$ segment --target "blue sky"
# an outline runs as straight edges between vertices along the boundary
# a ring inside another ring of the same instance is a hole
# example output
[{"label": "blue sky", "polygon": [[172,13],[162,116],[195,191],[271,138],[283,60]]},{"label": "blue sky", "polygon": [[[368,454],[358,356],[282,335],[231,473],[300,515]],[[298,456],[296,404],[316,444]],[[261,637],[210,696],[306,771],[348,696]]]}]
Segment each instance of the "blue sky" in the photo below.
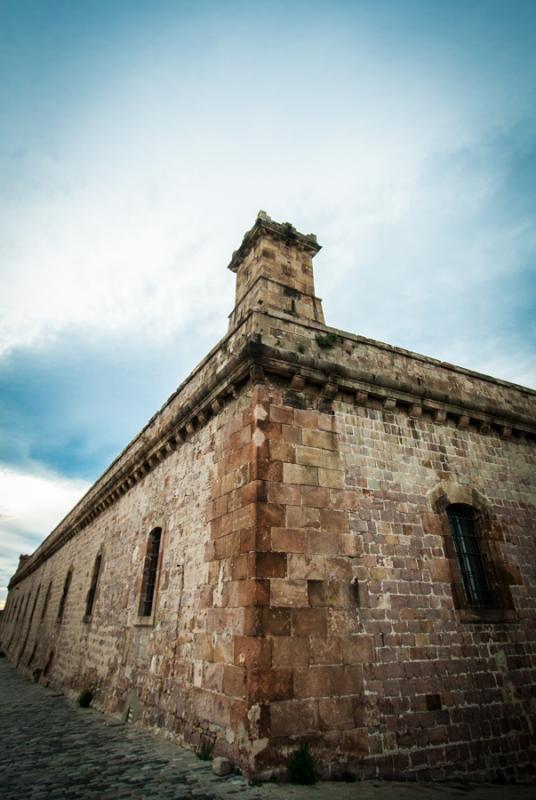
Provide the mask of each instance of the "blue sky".
[{"label": "blue sky", "polygon": [[35,547],[225,331],[233,300],[234,276],[224,268],[259,209],[317,235],[324,248],[316,259],[316,281],[328,324],[415,350],[526,385],[536,386],[534,303],[536,232],[536,2],[520,0],[400,0],[307,2],[90,0],[80,3],[55,0],[1,0],[0,17],[0,603],[19,554]]}]

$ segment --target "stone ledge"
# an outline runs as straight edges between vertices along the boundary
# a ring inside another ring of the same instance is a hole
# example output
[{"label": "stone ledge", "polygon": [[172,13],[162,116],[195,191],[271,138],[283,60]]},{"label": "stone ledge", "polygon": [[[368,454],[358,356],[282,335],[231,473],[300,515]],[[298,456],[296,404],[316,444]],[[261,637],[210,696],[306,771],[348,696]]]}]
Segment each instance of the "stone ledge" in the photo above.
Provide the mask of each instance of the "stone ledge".
[{"label": "stone ledge", "polygon": [[[262,382],[266,372],[288,381],[293,393],[300,396],[307,384],[319,390],[319,400],[323,408],[331,408],[339,393],[346,395],[358,406],[371,406],[378,401],[386,412],[404,411],[417,420],[425,412],[432,415],[434,422],[442,424],[450,418],[456,421],[458,428],[467,428],[473,425],[482,436],[495,432],[507,439],[536,440],[536,424],[505,409],[495,409],[490,413],[475,405],[447,402],[425,386],[419,387],[419,394],[397,388],[399,383],[385,375],[372,375],[318,358],[313,358],[263,345],[260,334],[251,333],[238,354],[230,359],[215,376],[185,403],[172,422],[160,431],[138,452],[129,460],[127,455],[131,445],[114,461],[112,466],[125,459],[124,465],[99,488],[96,494],[91,494],[110,469],[99,479],[80,502],[80,507],[74,519],[68,523],[69,514],[49,536],[54,538],[47,544],[47,539],[36,553],[24,562],[10,581],[9,588],[15,586],[119,499],[223,409],[227,398],[237,396],[238,387],[249,381]],[[149,426],[180,393],[180,388],[153,418],[134,441],[138,441]],[[219,343],[201,364],[205,366],[223,344]],[[181,386],[186,386],[189,379],[200,370],[199,366]],[[325,330],[324,325],[306,326]]]}]

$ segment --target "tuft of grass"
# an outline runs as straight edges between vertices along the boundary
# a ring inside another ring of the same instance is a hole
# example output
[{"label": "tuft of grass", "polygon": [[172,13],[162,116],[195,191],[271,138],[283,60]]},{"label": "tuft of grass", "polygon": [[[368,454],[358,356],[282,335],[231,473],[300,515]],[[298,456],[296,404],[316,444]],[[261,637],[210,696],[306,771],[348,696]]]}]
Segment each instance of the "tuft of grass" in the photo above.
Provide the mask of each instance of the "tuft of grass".
[{"label": "tuft of grass", "polygon": [[213,743],[206,739],[202,741],[196,754],[199,759],[205,761],[211,760],[213,748],[214,747]]},{"label": "tuft of grass", "polygon": [[324,335],[316,334],[315,338],[318,345],[321,349],[328,349],[333,347],[337,341],[337,335],[331,332]]},{"label": "tuft of grass", "polygon": [[318,778],[314,760],[310,752],[307,744],[302,744],[298,750],[292,754],[288,762],[288,776],[290,782],[302,785],[311,785],[317,782]]},{"label": "tuft of grass", "polygon": [[80,707],[85,708],[89,707],[93,699],[93,693],[90,689],[86,689],[81,692],[78,699],[78,703]]},{"label": "tuft of grass", "polygon": [[304,345],[303,344],[299,344],[297,348],[297,352],[301,354],[304,354],[306,351],[306,349]]}]

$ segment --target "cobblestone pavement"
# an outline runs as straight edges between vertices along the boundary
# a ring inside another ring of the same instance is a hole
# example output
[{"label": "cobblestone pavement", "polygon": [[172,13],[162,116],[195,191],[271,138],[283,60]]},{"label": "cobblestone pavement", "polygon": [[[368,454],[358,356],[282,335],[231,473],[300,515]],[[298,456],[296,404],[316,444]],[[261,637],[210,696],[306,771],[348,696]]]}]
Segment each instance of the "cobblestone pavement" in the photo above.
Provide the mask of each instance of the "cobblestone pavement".
[{"label": "cobblestone pavement", "polygon": [[75,800],[95,798],[102,800],[144,799],[177,800],[223,800],[228,797],[244,800],[385,800],[501,800],[506,793],[510,800],[533,800],[536,787],[458,786],[368,782],[354,784],[320,783],[313,787],[265,784],[251,787],[242,776],[217,777],[212,774],[210,763],[200,761],[193,753],[149,733],[120,723],[115,719],[90,709],[82,709],[75,703],[23,678],[4,659],[0,659],[0,799],[5,800]]}]

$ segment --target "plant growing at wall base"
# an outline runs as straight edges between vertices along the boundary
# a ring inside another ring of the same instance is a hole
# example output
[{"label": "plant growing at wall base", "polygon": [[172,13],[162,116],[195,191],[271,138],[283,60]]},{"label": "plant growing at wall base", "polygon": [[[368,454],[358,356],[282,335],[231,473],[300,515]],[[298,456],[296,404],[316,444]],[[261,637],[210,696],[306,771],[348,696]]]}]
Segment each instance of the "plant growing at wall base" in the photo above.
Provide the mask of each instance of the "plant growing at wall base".
[{"label": "plant growing at wall base", "polygon": [[324,335],[316,334],[315,338],[318,345],[321,349],[327,349],[332,348],[335,344],[337,340],[337,335],[331,332]]},{"label": "plant growing at wall base", "polygon": [[302,744],[298,750],[292,754],[288,762],[288,776],[290,782],[303,785],[310,785],[316,783],[318,778],[313,757],[312,757],[307,744]]},{"label": "plant growing at wall base", "polygon": [[210,741],[206,739],[202,741],[196,754],[199,759],[205,761],[211,760],[214,744]]},{"label": "plant growing at wall base", "polygon": [[93,699],[93,692],[88,689],[81,691],[78,700],[79,707],[86,708],[90,706]]}]

